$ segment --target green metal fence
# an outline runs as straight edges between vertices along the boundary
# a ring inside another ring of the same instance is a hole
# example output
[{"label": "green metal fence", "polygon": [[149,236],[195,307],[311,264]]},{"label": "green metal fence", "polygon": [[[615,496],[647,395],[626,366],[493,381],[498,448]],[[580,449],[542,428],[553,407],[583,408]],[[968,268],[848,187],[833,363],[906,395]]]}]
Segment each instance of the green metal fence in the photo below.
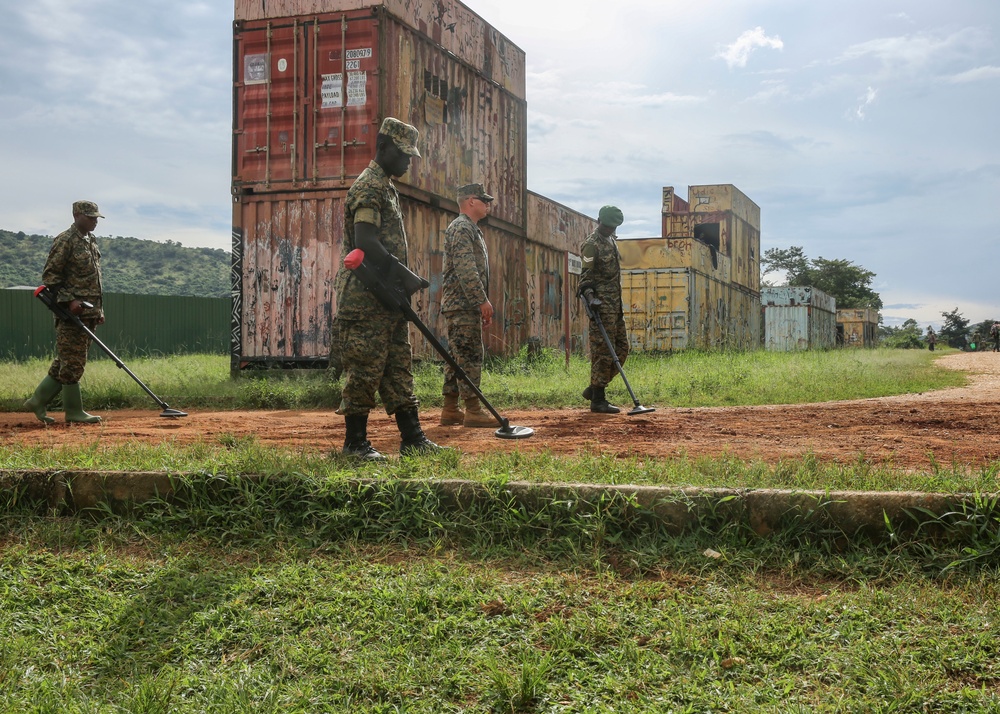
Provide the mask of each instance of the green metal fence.
[{"label": "green metal fence", "polygon": [[[231,299],[171,296],[135,295],[107,293],[103,297],[106,321],[95,333],[118,357],[165,354],[200,353],[227,354],[230,348]],[[31,290],[9,289],[0,291],[0,359],[12,360],[54,356],[55,336],[52,314]],[[91,348],[90,358],[101,358],[106,355],[98,348]]]}]

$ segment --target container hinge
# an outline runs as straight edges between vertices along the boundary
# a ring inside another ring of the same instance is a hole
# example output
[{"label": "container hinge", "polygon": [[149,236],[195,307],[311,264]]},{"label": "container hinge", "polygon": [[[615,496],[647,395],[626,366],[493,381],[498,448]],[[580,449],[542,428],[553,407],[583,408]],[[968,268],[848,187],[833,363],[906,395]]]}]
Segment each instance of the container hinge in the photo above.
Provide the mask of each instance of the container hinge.
[{"label": "container hinge", "polygon": [[264,152],[264,153],[268,152],[268,146],[257,146],[252,149],[245,150],[245,153],[259,153]]}]

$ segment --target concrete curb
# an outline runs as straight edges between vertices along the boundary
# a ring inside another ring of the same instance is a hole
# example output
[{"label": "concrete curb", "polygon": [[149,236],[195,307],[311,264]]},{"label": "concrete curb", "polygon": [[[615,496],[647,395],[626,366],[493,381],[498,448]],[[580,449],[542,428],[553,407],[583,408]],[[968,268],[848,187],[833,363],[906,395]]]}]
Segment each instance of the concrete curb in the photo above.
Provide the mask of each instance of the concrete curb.
[{"label": "concrete curb", "polygon": [[[444,510],[467,511],[471,506],[501,499],[532,514],[558,503],[571,510],[597,511],[614,501],[626,513],[655,518],[671,533],[681,533],[699,526],[719,527],[727,523],[743,523],[761,537],[797,524],[830,529],[832,537],[861,535],[880,540],[893,532],[912,531],[920,523],[931,523],[937,517],[975,505],[976,495],[911,492],[812,491],[767,489],[686,488],[649,486],[508,482],[498,486],[463,480],[404,480],[354,479],[344,482],[344,489],[352,493],[390,486],[398,491],[433,492]],[[0,470],[0,503],[27,508],[46,515],[80,515],[95,510],[126,514],[131,508],[155,498],[170,500],[175,496],[175,479],[209,477],[156,472],[34,471]],[[223,479],[256,481],[295,477],[219,476]],[[979,499],[996,497],[985,493]]]}]

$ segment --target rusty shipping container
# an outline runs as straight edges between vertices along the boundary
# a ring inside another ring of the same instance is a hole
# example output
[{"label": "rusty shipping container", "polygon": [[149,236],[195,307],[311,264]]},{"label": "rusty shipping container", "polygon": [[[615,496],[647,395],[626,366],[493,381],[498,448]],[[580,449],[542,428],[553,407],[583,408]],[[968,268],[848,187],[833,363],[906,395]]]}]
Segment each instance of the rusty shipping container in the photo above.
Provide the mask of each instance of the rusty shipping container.
[{"label": "rusty shipping container", "polygon": [[760,209],[735,187],[730,185],[690,186],[688,201],[677,197],[672,187],[664,187],[662,204],[663,238],[618,241],[622,253],[623,305],[632,348],[638,351],[670,351],[682,349],[753,349],[759,347],[761,322],[759,283]]},{"label": "rusty shipping container", "polygon": [[[414,297],[417,311],[437,335],[445,335],[439,309],[443,230],[458,213],[453,193],[458,185],[480,180],[497,199],[491,217],[482,225],[491,257],[491,294],[498,316],[485,338],[487,349],[501,354],[517,351],[539,323],[531,290],[547,293],[549,284],[528,276],[541,265],[544,272],[565,261],[565,255],[527,242],[526,129],[523,52],[461,3],[454,0],[323,0],[239,0],[235,3],[233,109],[233,370],[262,366],[324,366],[329,356],[332,317],[336,311],[333,285],[343,246],[343,204],[348,188],[373,157],[378,129],[384,116],[395,116],[419,128],[421,158],[414,160],[407,175],[394,181],[401,195],[413,269],[431,279],[431,289]],[[417,354],[432,352],[416,329],[410,331]]]},{"label": "rusty shipping container", "polygon": [[840,309],[836,310],[837,330],[837,339],[839,344],[845,347],[858,347],[871,348],[877,346],[879,314],[877,310],[864,308],[866,309]]},{"label": "rusty shipping container", "polygon": [[247,2],[237,1],[234,28],[234,107],[232,183],[235,196],[262,192],[348,188],[373,157],[377,131],[384,116],[395,116],[419,128],[421,157],[398,182],[401,191],[433,205],[452,200],[456,186],[481,180],[497,198],[494,217],[522,230],[526,220],[526,103],[524,97],[524,53],[456,0],[362,2],[347,0],[320,2]]},{"label": "rusty shipping container", "polygon": [[815,349],[831,349],[836,346],[836,307],[834,298],[820,290],[810,287],[762,287],[761,294],[764,330],[764,348],[770,351],[791,351]]},{"label": "rusty shipping container", "polygon": [[[347,191],[331,191],[251,194],[242,198],[235,208],[233,251],[233,303],[232,366],[233,371],[254,367],[325,367],[330,351],[332,318],[336,311],[334,282],[343,252],[343,206]],[[537,265],[564,266],[565,252],[528,242],[488,219],[481,224],[490,257],[490,298],[497,315],[484,336],[486,350],[497,355],[515,352],[532,337],[546,335],[537,331],[549,309],[545,305],[561,306],[565,298],[548,296],[537,302]],[[445,326],[440,310],[444,231],[457,213],[401,196],[401,205],[410,248],[410,268],[430,281],[431,286],[413,297],[415,311],[432,331],[447,345]],[[433,358],[433,349],[416,329],[411,327],[411,340],[416,354]],[[559,330],[549,324],[544,346],[559,346]],[[554,275],[546,285],[567,285],[563,274]],[[246,241],[244,233],[255,237]]]}]

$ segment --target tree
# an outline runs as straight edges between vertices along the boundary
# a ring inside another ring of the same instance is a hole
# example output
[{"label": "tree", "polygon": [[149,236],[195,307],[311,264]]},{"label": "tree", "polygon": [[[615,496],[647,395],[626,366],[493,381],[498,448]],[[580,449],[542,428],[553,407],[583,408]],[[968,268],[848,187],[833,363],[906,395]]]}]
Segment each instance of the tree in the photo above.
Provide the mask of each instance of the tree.
[{"label": "tree", "polygon": [[900,327],[880,327],[881,342],[886,347],[902,349],[921,349],[925,346],[922,337],[922,330],[916,320],[909,318]]},{"label": "tree", "polygon": [[966,347],[967,341],[969,320],[963,317],[956,307],[953,311],[940,313],[944,319],[944,323],[938,333],[939,339],[945,341],[949,346],[961,349]]},{"label": "tree", "polygon": [[[793,246],[787,249],[767,249],[761,259],[762,277],[774,271],[784,271],[789,286],[814,287],[834,297],[838,309],[865,308],[880,310],[883,304],[879,294],[870,288],[875,273],[844,259],[808,259],[801,247]],[[761,284],[770,285],[765,279]]]}]

